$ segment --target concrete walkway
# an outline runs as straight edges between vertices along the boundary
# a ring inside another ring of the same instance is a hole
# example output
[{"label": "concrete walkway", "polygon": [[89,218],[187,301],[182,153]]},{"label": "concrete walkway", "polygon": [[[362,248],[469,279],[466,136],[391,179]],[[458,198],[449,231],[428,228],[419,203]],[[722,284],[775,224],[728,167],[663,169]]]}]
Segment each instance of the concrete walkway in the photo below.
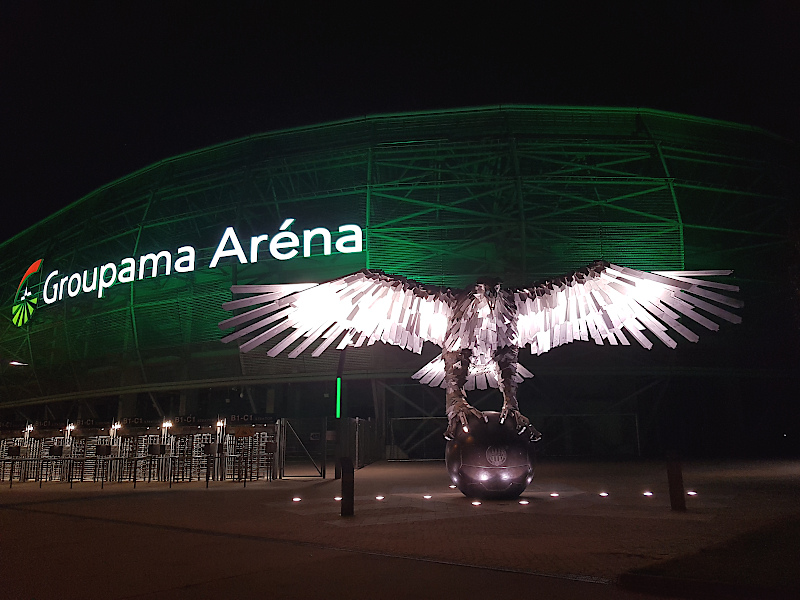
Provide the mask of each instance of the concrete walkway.
[{"label": "concrete walkway", "polygon": [[[758,566],[759,534],[800,519],[800,462],[685,464],[683,473],[686,489],[698,492],[688,498],[685,514],[670,511],[664,463],[542,463],[537,467],[536,479],[520,499],[528,501],[487,501],[477,506],[450,487],[443,463],[378,463],[356,472],[355,517],[339,517],[339,481],[299,479],[239,484],[230,482],[194,483],[139,483],[135,491],[130,483],[76,483],[73,489],[63,483],[23,483],[0,487],[0,597],[14,599],[51,598],[374,598],[527,597],[570,598],[644,598],[657,591],[677,597],[792,597],[800,591],[800,577]],[[691,565],[713,563],[717,551],[724,551],[726,569],[693,571]],[[780,541],[795,558],[800,544],[792,534]],[[677,570],[669,565],[697,553],[706,560],[684,559]]]}]

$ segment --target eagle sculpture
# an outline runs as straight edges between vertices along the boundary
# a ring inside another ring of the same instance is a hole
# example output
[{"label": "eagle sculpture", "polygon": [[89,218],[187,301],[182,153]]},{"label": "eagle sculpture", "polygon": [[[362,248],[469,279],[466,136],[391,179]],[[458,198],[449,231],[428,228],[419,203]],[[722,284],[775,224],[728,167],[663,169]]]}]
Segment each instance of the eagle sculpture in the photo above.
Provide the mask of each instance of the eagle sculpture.
[{"label": "eagle sculpture", "polygon": [[412,375],[421,383],[446,389],[447,439],[454,439],[459,427],[467,432],[469,415],[485,419],[483,414],[467,402],[466,390],[499,388],[504,398],[499,423],[512,418],[518,435],[527,432],[533,442],[542,436],[519,410],[516,394],[519,382],[534,375],[518,362],[518,350],[527,345],[536,356],[573,341],[593,341],[598,345],[630,345],[631,338],[648,350],[658,341],[673,349],[676,345],[675,334],[695,343],[699,336],[679,321],[684,317],[710,330],[718,330],[717,318],[737,324],[742,318],[723,307],[740,308],[743,303],[720,292],[738,292],[737,286],[698,278],[728,275],[728,270],[645,272],[598,260],[580,271],[523,288],[503,288],[499,279],[481,279],[470,289],[453,289],[425,285],[406,278],[366,269],[328,282],[279,285],[233,285],[232,294],[245,296],[224,304],[222,308],[240,313],[219,323],[220,329],[236,329],[221,341],[239,341],[241,352],[248,352],[284,334],[266,353],[273,357],[287,350],[290,359],[309,351],[315,358],[334,345],[338,350],[382,342],[420,353],[426,341],[439,346],[443,352]]}]

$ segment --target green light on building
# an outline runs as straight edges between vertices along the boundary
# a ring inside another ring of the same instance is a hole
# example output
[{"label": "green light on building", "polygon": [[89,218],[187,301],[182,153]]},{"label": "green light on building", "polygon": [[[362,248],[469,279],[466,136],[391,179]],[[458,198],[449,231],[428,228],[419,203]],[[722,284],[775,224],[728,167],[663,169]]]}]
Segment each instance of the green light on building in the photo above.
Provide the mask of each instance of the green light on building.
[{"label": "green light on building", "polygon": [[337,419],[341,417],[341,377],[337,377],[336,390],[336,417]]}]

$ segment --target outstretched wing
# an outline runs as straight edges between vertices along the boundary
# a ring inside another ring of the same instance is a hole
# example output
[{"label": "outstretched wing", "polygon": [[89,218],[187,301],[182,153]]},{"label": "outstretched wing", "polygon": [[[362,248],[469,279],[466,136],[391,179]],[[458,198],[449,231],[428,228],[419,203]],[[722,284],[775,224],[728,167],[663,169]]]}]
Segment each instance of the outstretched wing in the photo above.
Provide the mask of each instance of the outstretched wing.
[{"label": "outstretched wing", "polygon": [[676,347],[675,334],[693,342],[700,338],[679,320],[684,317],[710,330],[716,330],[720,327],[713,318],[740,324],[741,318],[723,307],[741,308],[744,302],[717,291],[738,292],[738,286],[702,280],[698,277],[728,275],[731,271],[696,271],[644,272],[604,262],[597,262],[582,271],[529,288],[515,290],[514,295],[518,313],[519,346],[530,345],[532,353],[539,354],[573,341],[592,339],[597,345],[630,345],[628,335],[648,350],[654,345],[646,334],[650,334],[670,348]]},{"label": "outstretched wing", "polygon": [[[738,308],[744,305],[741,301],[715,291],[738,292],[738,286],[702,280],[697,277],[729,275],[732,271],[683,271],[649,273],[599,261],[582,270],[563,277],[526,288],[507,291],[514,299],[506,297],[512,311],[516,308],[516,344],[521,347],[529,345],[533,354],[541,354],[561,345],[580,340],[585,341],[593,340],[597,345],[630,345],[629,336],[649,350],[653,345],[647,331],[670,348],[677,346],[671,335],[677,334],[695,343],[700,337],[678,320],[683,316],[713,331],[719,328],[713,317],[739,324],[742,318],[721,306]],[[465,390],[499,387],[499,372],[494,362],[476,364],[472,362],[469,368]],[[432,387],[445,387],[445,372],[443,356],[439,355],[411,376]],[[534,375],[519,363],[514,378],[517,382]]]},{"label": "outstretched wing", "polygon": [[237,328],[235,332],[222,338],[223,342],[239,341],[241,352],[248,352],[289,330],[293,330],[267,351],[268,356],[275,356],[300,341],[288,354],[289,358],[295,358],[318,342],[311,354],[316,357],[338,341],[337,349],[353,346],[371,345],[378,341],[399,346],[421,354],[423,342],[430,341],[441,346],[451,310],[451,292],[426,286],[405,278],[387,275],[379,271],[364,270],[322,284],[252,285],[231,286],[233,294],[247,296],[222,305],[225,310],[247,310],[218,324],[221,329]]}]

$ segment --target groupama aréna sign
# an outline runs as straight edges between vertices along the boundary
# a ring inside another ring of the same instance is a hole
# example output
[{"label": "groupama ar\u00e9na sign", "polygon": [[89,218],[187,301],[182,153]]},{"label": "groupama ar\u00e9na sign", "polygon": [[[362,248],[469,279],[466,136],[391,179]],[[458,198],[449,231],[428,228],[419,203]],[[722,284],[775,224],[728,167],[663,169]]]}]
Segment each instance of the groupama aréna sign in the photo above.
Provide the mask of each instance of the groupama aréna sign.
[{"label": "groupama ar\u00e9na sign", "polygon": [[[336,234],[324,227],[303,230],[301,234],[288,230],[296,219],[286,218],[276,234],[251,236],[243,245],[233,226],[226,228],[207,267],[211,269],[235,259],[240,264],[252,264],[270,257],[275,260],[286,261],[299,257],[310,257],[314,255],[328,256],[334,253],[346,254],[363,252],[363,232],[360,226],[353,224],[340,225]],[[112,286],[158,276],[192,272],[197,268],[196,251],[192,245],[183,245],[174,253],[168,250],[143,254],[137,258],[127,257],[117,263],[111,262],[69,274],[62,274],[58,269],[48,272],[41,290],[43,304],[48,305],[84,294],[96,293],[98,298],[102,298]],[[39,304],[38,294],[31,291],[28,284],[30,277],[41,270],[43,259],[39,259],[27,269],[17,289],[12,310],[12,322],[20,327],[26,324]]]}]

